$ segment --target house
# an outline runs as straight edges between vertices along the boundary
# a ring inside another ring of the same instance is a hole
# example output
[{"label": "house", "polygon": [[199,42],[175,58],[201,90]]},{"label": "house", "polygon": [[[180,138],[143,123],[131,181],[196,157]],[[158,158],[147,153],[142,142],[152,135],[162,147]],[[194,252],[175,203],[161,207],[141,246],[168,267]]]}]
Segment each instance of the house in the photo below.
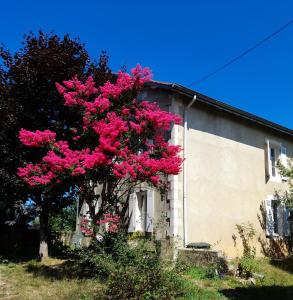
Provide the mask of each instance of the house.
[{"label": "house", "polygon": [[286,190],[286,178],[281,177],[276,166],[277,160],[281,160],[283,164],[287,164],[287,159],[293,156],[293,131],[274,123],[213,99],[177,84],[158,82],[151,82],[145,88],[140,97],[145,100],[158,102],[161,108],[181,115],[183,119],[183,125],[174,125],[170,134],[170,140],[175,144],[179,144],[183,147],[185,159],[182,174],[170,177],[170,193],[163,198],[158,192],[143,186],[130,196],[129,214],[130,218],[129,232],[140,231],[154,234],[158,239],[171,238],[176,241],[177,247],[183,247],[193,242],[206,242],[211,244],[214,249],[223,251],[226,256],[231,258],[241,254],[241,242],[239,237],[235,239],[237,224],[250,222],[256,231],[255,247],[258,255],[270,254],[274,251],[284,250],[286,238],[290,233],[288,217],[289,212],[274,196],[276,190]]},{"label": "house", "polygon": [[[181,115],[183,121],[183,125],[174,125],[169,136],[171,142],[183,146],[185,159],[182,172],[178,175],[169,177],[170,189],[168,195],[162,196],[158,191],[142,185],[129,196],[129,232],[143,232],[163,241],[170,241],[178,248],[185,248],[189,243],[204,242],[211,244],[213,249],[222,251],[229,259],[241,254],[241,241],[237,235],[236,224],[251,223],[256,232],[255,245],[258,255],[286,252],[286,242],[290,232],[288,217],[290,212],[275,198],[275,191],[284,191],[287,187],[286,178],[281,178],[276,165],[279,158],[285,166],[289,157],[293,158],[293,130],[284,127],[203,95],[180,85],[153,81],[147,84],[140,96],[141,100],[156,101],[162,109]],[[84,204],[80,214],[85,216],[88,208]]]}]

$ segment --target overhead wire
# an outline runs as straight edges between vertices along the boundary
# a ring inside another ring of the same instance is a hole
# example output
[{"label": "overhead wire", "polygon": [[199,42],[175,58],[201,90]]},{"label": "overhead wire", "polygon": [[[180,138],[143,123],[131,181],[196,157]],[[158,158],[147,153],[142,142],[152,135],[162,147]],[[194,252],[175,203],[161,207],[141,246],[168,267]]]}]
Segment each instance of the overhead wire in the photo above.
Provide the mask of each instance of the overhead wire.
[{"label": "overhead wire", "polygon": [[207,80],[209,78],[213,76],[229,66],[248,54],[266,42],[271,39],[282,31],[288,27],[293,24],[293,19],[291,19],[291,20],[270,34],[260,41],[237,56],[231,59],[224,64],[220,66],[213,71],[201,77],[197,80],[188,85],[188,87],[190,87]]}]

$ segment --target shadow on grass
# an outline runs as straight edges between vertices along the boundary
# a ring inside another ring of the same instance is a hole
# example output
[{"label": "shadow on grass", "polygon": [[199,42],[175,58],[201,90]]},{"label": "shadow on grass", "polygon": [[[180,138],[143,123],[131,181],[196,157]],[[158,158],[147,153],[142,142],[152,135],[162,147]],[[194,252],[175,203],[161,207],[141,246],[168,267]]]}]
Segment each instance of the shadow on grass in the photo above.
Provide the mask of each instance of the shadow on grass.
[{"label": "shadow on grass", "polygon": [[[293,258],[291,257],[287,257],[289,258],[281,259],[272,259],[270,260],[270,264],[289,273],[293,274]],[[293,286],[293,281],[292,284]]]},{"label": "shadow on grass", "polygon": [[293,298],[293,286],[265,286],[261,287],[247,287],[221,290],[220,293],[222,294],[229,299],[246,300],[256,299],[259,300],[292,300]]},{"label": "shadow on grass", "polygon": [[12,252],[13,253],[0,253],[0,263],[22,263],[30,261],[33,259],[36,259],[37,255],[28,253],[29,254],[23,253],[16,253],[16,254]]},{"label": "shadow on grass", "polygon": [[75,266],[75,262],[73,261],[68,260],[66,261],[61,263],[49,265],[45,265],[38,263],[28,263],[26,267],[26,271],[33,274],[35,276],[47,278],[52,280],[69,279],[77,278],[81,278],[81,277],[78,273],[78,271]]}]

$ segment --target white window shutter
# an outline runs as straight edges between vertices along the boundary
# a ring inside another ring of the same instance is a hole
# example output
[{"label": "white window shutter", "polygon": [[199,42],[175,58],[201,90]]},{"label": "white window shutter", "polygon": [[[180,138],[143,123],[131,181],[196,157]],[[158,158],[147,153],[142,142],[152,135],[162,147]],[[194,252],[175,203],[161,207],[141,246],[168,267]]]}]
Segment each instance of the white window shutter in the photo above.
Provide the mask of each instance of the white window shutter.
[{"label": "white window shutter", "polygon": [[273,214],[272,205],[272,201],[271,199],[267,199],[266,201],[265,199],[266,215],[266,235],[268,236],[272,236],[274,232],[274,225]]},{"label": "white window shutter", "polygon": [[[288,167],[287,151],[286,147],[282,146],[280,148],[280,161],[282,165],[286,168]],[[284,180],[285,180],[289,179],[285,176],[282,176],[283,181]]]},{"label": "white window shutter", "polygon": [[154,190],[148,190],[147,193],[147,208],[146,225],[146,232],[153,232],[153,228],[154,210]]},{"label": "white window shutter", "polygon": [[129,197],[128,210],[128,217],[129,223],[128,228],[128,232],[134,232],[135,230],[135,207],[136,193],[131,193]]},{"label": "white window shutter", "polygon": [[283,166],[286,167],[288,166],[287,155],[287,151],[286,147],[282,146],[280,148],[280,160]]}]

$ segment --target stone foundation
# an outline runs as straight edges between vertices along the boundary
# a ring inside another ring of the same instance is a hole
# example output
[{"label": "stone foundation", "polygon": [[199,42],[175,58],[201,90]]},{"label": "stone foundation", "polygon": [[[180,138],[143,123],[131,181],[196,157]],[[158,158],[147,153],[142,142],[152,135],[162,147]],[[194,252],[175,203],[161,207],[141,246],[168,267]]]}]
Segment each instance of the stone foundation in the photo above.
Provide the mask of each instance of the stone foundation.
[{"label": "stone foundation", "polygon": [[194,265],[206,265],[218,263],[223,260],[223,258],[221,252],[212,250],[202,249],[192,249],[184,248],[182,249],[178,249],[178,259],[183,262]]}]

